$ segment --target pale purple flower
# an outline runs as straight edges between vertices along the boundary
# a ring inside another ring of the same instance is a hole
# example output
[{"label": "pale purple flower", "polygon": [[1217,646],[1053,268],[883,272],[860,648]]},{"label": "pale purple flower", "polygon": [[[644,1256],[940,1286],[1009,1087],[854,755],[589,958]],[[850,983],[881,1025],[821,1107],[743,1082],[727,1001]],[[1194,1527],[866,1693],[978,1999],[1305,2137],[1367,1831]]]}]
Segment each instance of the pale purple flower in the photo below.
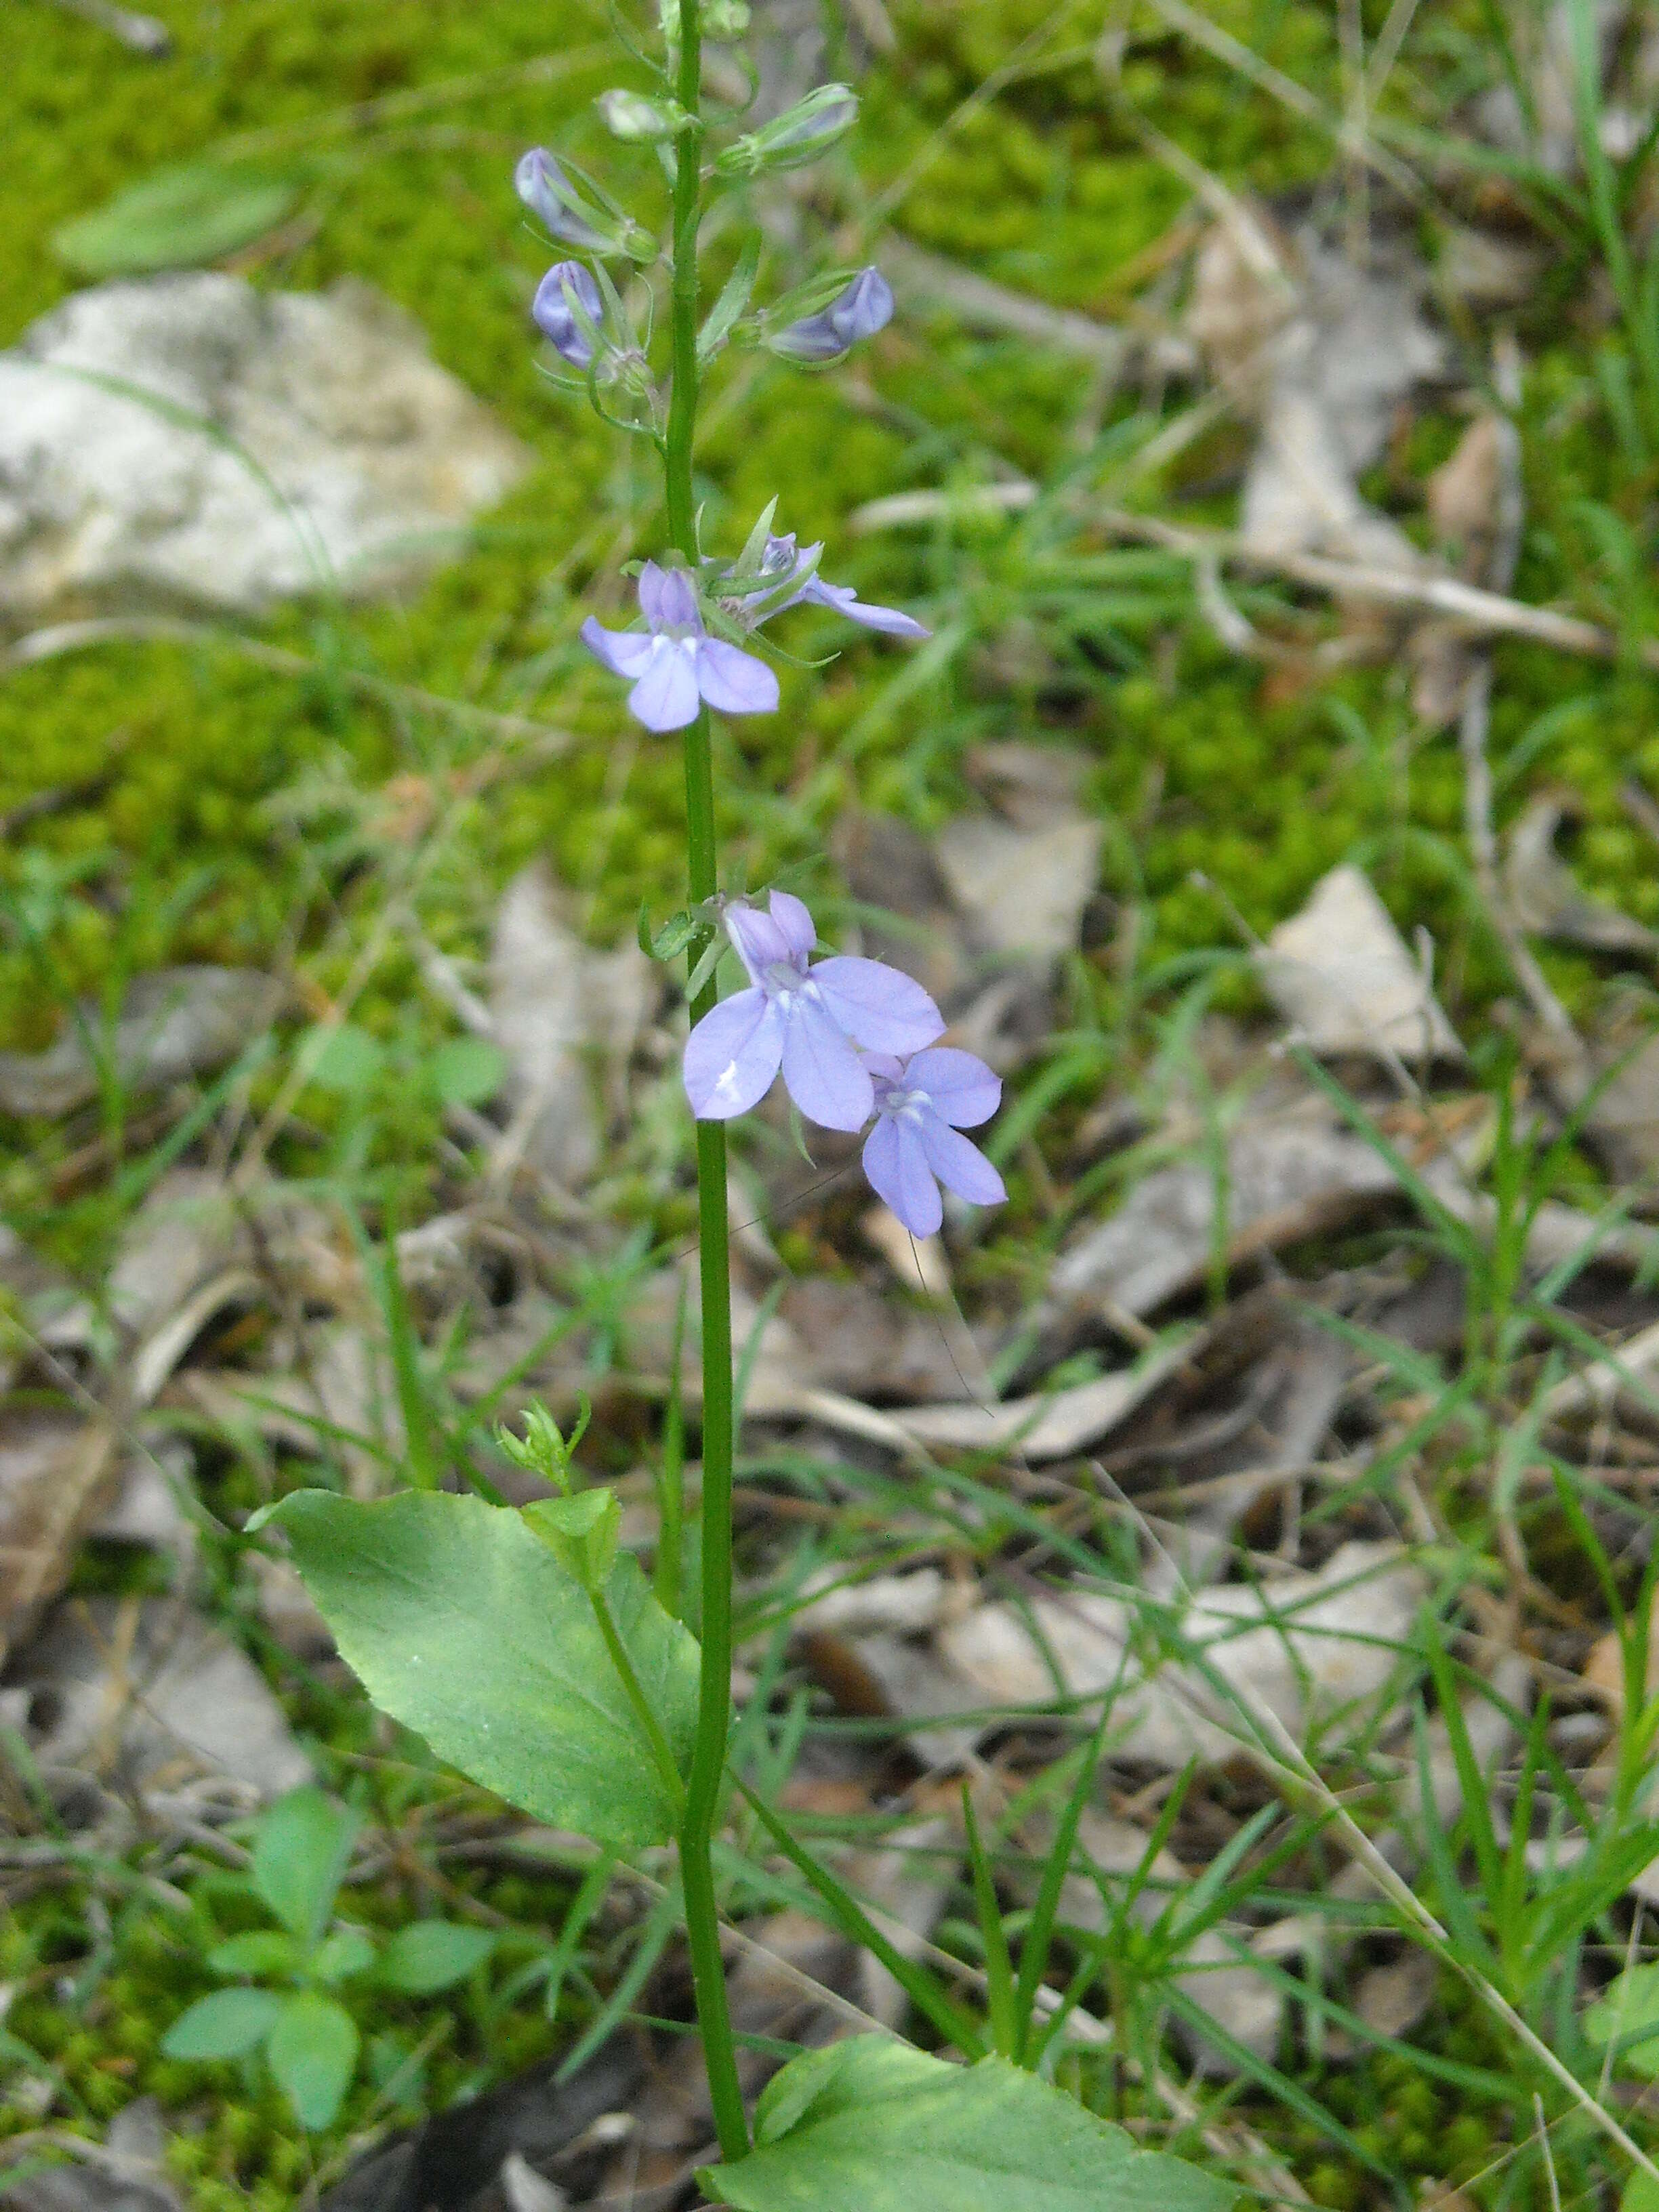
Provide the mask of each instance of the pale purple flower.
[{"label": "pale purple flower", "polygon": [[891,289],[874,265],[860,270],[843,291],[818,313],[796,320],[774,333],[767,341],[772,350],[790,358],[811,363],[838,360],[854,344],[876,334],[891,319],[895,305]]},{"label": "pale purple flower", "polygon": [[878,961],[839,955],[807,965],[817,938],[811,915],[800,899],[775,890],[767,915],[738,902],[726,908],[725,926],[750,979],[750,987],[722,1001],[696,1025],[685,1048],[683,1078],[694,1113],[700,1119],[728,1120],[758,1103],[781,1070],[791,1097],[805,1117],[823,1127],[850,1132],[862,1128],[874,1108],[872,1076],[855,1046],[878,1054],[913,1054],[943,1032],[944,1022],[932,1000],[913,978]]},{"label": "pale purple flower", "polygon": [[738,647],[707,635],[690,579],[685,572],[647,562],[639,579],[640,604],[647,624],[647,633],[608,631],[590,616],[579,633],[586,645],[614,672],[633,682],[628,707],[644,726],[658,733],[680,728],[694,720],[702,701],[720,712],[735,714],[773,712],[780,702],[777,678],[768,665]]},{"label": "pale purple flower", "polygon": [[1000,1080],[981,1060],[961,1049],[936,1046],[916,1053],[907,1063],[883,1055],[868,1056],[878,1119],[864,1146],[861,1164],[878,1196],[913,1235],[926,1237],[939,1231],[943,1216],[939,1183],[975,1205],[1000,1203],[1007,1196],[1001,1177],[988,1158],[959,1131],[984,1122],[995,1112],[1000,1098]]},{"label": "pale purple flower", "polygon": [[604,319],[604,302],[599,284],[590,270],[580,262],[568,259],[551,267],[538,286],[532,305],[532,319],[562,357],[577,370],[586,371],[594,358],[595,345],[590,332],[598,331]]},{"label": "pale purple flower", "polygon": [[[829,583],[819,576],[816,568],[823,541],[799,550],[794,532],[769,537],[760,563],[758,585],[731,604],[741,621],[746,612],[753,628],[800,604],[822,605],[866,628],[895,636],[925,638],[932,634],[925,626],[901,611],[860,602],[854,587]],[[800,580],[790,588],[794,577]]]}]

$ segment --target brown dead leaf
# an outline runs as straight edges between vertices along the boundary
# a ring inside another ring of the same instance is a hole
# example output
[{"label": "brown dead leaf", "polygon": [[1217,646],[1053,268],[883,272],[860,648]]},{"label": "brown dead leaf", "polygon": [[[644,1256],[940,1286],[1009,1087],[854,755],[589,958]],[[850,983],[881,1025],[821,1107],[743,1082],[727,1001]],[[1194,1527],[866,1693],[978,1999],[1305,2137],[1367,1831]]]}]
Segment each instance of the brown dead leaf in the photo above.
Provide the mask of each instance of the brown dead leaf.
[{"label": "brown dead leaf", "polygon": [[[1268,1978],[1243,1959],[1218,1928],[1202,1930],[1182,1948],[1181,1966],[1172,1977],[1194,2004],[1234,2040],[1259,2058],[1271,2058],[1276,2051],[1283,2023],[1284,1999]],[[1087,1808],[1079,1821],[1078,1850],[1102,1878],[1107,1894],[1146,1867],[1149,1838],[1144,1831],[1126,1821]],[[1165,1910],[1172,1895],[1188,1887],[1193,1877],[1166,1846],[1156,1854],[1132,1911],[1143,1926],[1151,1926]],[[1105,1929],[1109,1918],[1103,1884],[1074,1873],[1061,1885],[1061,1922],[1095,1933]],[[1237,2062],[1197,2029],[1177,2021],[1176,2030],[1202,2073],[1229,2077],[1238,2071]],[[1040,1826],[1035,1840],[1038,1852],[1047,1846]]]},{"label": "brown dead leaf", "polygon": [[1188,325],[1235,406],[1258,428],[1258,443],[1247,475],[1240,520],[1243,537],[1267,554],[1311,551],[1395,568],[1415,569],[1421,559],[1402,531],[1359,497],[1356,477],[1382,453],[1396,410],[1419,385],[1445,374],[1446,347],[1419,312],[1425,277],[1401,240],[1380,248],[1372,266],[1358,270],[1306,224],[1290,240],[1257,209],[1241,209],[1242,220],[1218,221],[1197,258]]},{"label": "brown dead leaf", "polygon": [[490,1011],[495,1040],[508,1058],[514,1118],[502,1157],[526,1161],[564,1189],[580,1187],[598,1164],[602,1129],[587,1060],[590,1053],[616,1069],[624,1066],[653,1011],[657,986],[653,965],[632,942],[601,954],[586,947],[565,920],[557,886],[544,862],[526,868],[508,884],[498,908],[491,959]]},{"label": "brown dead leaf", "polygon": [[1302,910],[1274,928],[1259,960],[1264,983],[1285,1018],[1293,1024],[1315,1054],[1332,1057],[1356,1054],[1420,1063],[1429,1060],[1462,1060],[1463,1048],[1379,897],[1361,869],[1344,863],[1320,879]]},{"label": "brown dead leaf", "polygon": [[778,1310],[805,1346],[808,1345],[814,1377],[830,1388],[854,1392],[870,1402],[941,1401],[967,1396],[969,1389],[939,1317],[880,1297],[861,1283],[813,1276],[791,1284]]},{"label": "brown dead leaf", "polygon": [[118,1472],[112,1426],[61,1411],[12,1408],[0,1417],[0,1662],[22,1641],[45,1606],[66,1583],[80,1540],[111,1500]]},{"label": "brown dead leaf", "polygon": [[1313,1721],[1365,1723],[1371,1702],[1387,1687],[1425,1587],[1422,1574],[1395,1546],[1349,1541],[1315,1573],[1292,1572],[1257,1587],[1230,1584],[1202,1590],[1175,1611],[1171,1632],[1202,1652],[1226,1686],[1225,1699],[1197,1664],[1170,1661],[1146,1672],[1134,1607],[1100,1592],[1083,1589],[1033,1600],[1028,1610],[995,1601],[941,1628],[934,1639],[939,1656],[992,1707],[1042,1705],[1061,1692],[1084,1696],[1115,1690],[1111,1741],[1115,1755],[1175,1771],[1194,1758],[1206,1765],[1225,1763],[1248,1740],[1252,1717],[1267,1714],[1299,1741]]},{"label": "brown dead leaf", "polygon": [[1586,896],[1556,850],[1555,837],[1571,809],[1559,799],[1546,795],[1534,800],[1512,826],[1504,842],[1504,883],[1510,907],[1516,924],[1527,933],[1592,951],[1650,957],[1659,946],[1659,936],[1616,909]]},{"label": "brown dead leaf", "polygon": [[312,1778],[311,1763],[293,1739],[278,1703],[249,1659],[210,1622],[173,1600],[92,1599],[63,1602],[19,1659],[13,1679],[30,1695],[29,1747],[43,1770],[74,1769],[112,1780],[125,1793],[172,1795],[195,1784],[232,1782],[255,1797],[270,1797]]},{"label": "brown dead leaf", "polygon": [[98,1096],[99,1066],[89,1040],[125,1090],[137,1095],[206,1073],[223,1065],[265,1030],[281,1011],[288,992],[278,980],[255,970],[208,966],[167,969],[135,979],[112,1026],[100,1001],[87,1000],[64,1024],[56,1042],[42,1054],[0,1053],[0,1109],[19,1116],[64,1116]]},{"label": "brown dead leaf", "polygon": [[1354,2013],[1377,2034],[1397,2039],[1408,2035],[1425,2018],[1436,1991],[1440,1967],[1432,1954],[1413,1947],[1406,1950],[1399,1960],[1368,1969],[1355,1984],[1350,2002]]}]

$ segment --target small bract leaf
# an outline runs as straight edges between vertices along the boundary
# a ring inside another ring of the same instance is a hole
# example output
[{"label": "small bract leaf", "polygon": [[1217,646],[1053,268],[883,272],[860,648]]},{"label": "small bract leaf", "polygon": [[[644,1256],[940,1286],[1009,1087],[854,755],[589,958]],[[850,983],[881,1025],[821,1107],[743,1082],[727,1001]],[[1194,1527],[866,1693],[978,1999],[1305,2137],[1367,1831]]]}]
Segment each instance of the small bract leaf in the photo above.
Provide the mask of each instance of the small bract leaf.
[{"label": "small bract leaf", "polygon": [[260,1820],[253,1850],[252,1877],[255,1890],[274,1915],[307,1947],[317,1942],[327,1923],[359,1823],[356,1814],[315,1787],[307,1786],[293,1791],[270,1807]]},{"label": "small bract leaf", "polygon": [[465,1978],[494,1951],[495,1938],[493,1932],[439,1920],[416,1922],[398,1931],[387,1944],[380,1960],[379,1978],[389,1987],[410,1994],[430,1994],[441,1990]]},{"label": "small bract leaf", "polygon": [[441,1105],[482,1105],[495,1096],[507,1079],[509,1062],[501,1049],[486,1038],[473,1036],[453,1038],[437,1048],[427,1064],[427,1079],[433,1095]]},{"label": "small bract leaf", "polygon": [[219,1990],[196,2002],[167,2030],[161,2044],[163,2055],[173,2059],[209,2061],[240,2056],[253,2048],[270,2031],[280,2010],[281,2001],[268,1991],[246,1987]]},{"label": "small bract leaf", "polygon": [[[672,1833],[675,1814],[601,1637],[589,1599],[514,1511],[464,1495],[408,1492],[369,1504],[312,1490],[290,1495],[271,1516],[288,1532],[296,1566],[348,1662],[377,1703],[472,1779],[549,1824],[625,1845],[662,1842]],[[605,1592],[619,1635],[677,1758],[684,1766],[695,1730],[697,1660],[694,1639],[653,1600],[635,1561],[625,1555],[614,1566]]]},{"label": "small bract leaf", "polygon": [[319,1982],[333,1984],[363,1972],[375,1961],[375,1943],[367,1932],[356,1927],[340,1927],[325,1939],[309,1960],[309,1975]]},{"label": "small bract leaf", "polygon": [[272,2074],[302,2125],[310,2130],[327,2128],[336,2118],[356,2072],[360,2038],[350,2015],[331,1998],[307,1991],[284,2002],[270,2034],[267,2053]]},{"label": "small bract leaf", "polygon": [[234,1936],[215,1947],[206,1956],[210,1971],[227,1977],[241,1974],[267,1976],[289,1972],[300,1962],[301,1949],[290,1936],[273,1930],[258,1930]]},{"label": "small bract leaf", "polygon": [[289,216],[303,188],[298,177],[247,167],[205,162],[165,169],[125,189],[95,211],[64,225],[53,235],[52,245],[59,258],[82,276],[99,278],[199,265],[222,258],[266,234]]},{"label": "small bract leaf", "polygon": [[698,2176],[709,2197],[741,2212],[1224,2212],[1237,2193],[1231,2185],[1165,2154],[1138,2150],[1127,2133],[1098,2118],[1060,2090],[997,2057],[957,2067],[902,2043],[869,2035],[850,2039],[792,2062],[771,2081],[757,2108],[755,2150],[741,2162],[706,2170]]}]

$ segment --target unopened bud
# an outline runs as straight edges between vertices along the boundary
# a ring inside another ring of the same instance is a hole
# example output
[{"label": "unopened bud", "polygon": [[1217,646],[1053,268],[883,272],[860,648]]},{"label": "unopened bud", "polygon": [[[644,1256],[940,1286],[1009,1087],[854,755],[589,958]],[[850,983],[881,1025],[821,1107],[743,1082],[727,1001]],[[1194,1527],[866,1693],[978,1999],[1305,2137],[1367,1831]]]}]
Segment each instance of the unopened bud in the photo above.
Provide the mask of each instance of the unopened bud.
[{"label": "unopened bud", "polygon": [[604,300],[593,275],[582,263],[565,260],[550,270],[538,286],[532,306],[532,318],[558,354],[573,367],[586,372],[603,341]]},{"label": "unopened bud", "polygon": [[551,235],[568,245],[599,256],[622,255],[638,262],[654,258],[658,248],[653,236],[586,179],[580,183],[544,149],[537,148],[526,154],[518,164],[514,178],[515,189],[522,203],[541,220]]},{"label": "unopened bud", "polygon": [[848,87],[837,83],[823,86],[760,130],[744,135],[718,157],[714,167],[720,174],[750,176],[799,166],[818,159],[849,131],[860,112],[857,96]]},{"label": "unopened bud", "polygon": [[688,120],[677,102],[652,100],[626,88],[614,88],[600,95],[596,103],[608,130],[615,138],[626,142],[654,142],[672,137]]},{"label": "unopened bud", "polygon": [[895,303],[890,288],[878,269],[872,265],[858,272],[850,283],[820,311],[790,322],[771,332],[765,341],[772,350],[786,357],[805,362],[828,362],[842,357],[854,345],[876,334],[891,319]]}]

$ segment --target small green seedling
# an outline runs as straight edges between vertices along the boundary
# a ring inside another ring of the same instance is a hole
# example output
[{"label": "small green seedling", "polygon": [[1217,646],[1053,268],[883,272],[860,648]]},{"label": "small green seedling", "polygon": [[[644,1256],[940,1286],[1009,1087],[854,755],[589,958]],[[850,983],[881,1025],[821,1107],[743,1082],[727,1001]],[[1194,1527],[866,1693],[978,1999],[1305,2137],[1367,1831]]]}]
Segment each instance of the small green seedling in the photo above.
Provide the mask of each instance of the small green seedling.
[{"label": "small green seedling", "polygon": [[360,1823],[356,1814],[314,1787],[304,1786],[274,1803],[257,1824],[250,1878],[252,1889],[280,1925],[233,1936],[207,1954],[208,1967],[234,1984],[201,1998],[174,2021],[163,2039],[162,2051],[171,2058],[203,2063],[247,2057],[262,2049],[274,2079],[303,2128],[325,2129],[335,2121],[357,2071],[362,2040],[351,2012],[331,1992],[349,1980],[368,1978],[382,1990],[416,1996],[433,1995],[462,1980],[489,1957],[496,1939],[489,1932],[437,1919],[413,1922],[385,1940],[335,1917],[337,1898]]}]

